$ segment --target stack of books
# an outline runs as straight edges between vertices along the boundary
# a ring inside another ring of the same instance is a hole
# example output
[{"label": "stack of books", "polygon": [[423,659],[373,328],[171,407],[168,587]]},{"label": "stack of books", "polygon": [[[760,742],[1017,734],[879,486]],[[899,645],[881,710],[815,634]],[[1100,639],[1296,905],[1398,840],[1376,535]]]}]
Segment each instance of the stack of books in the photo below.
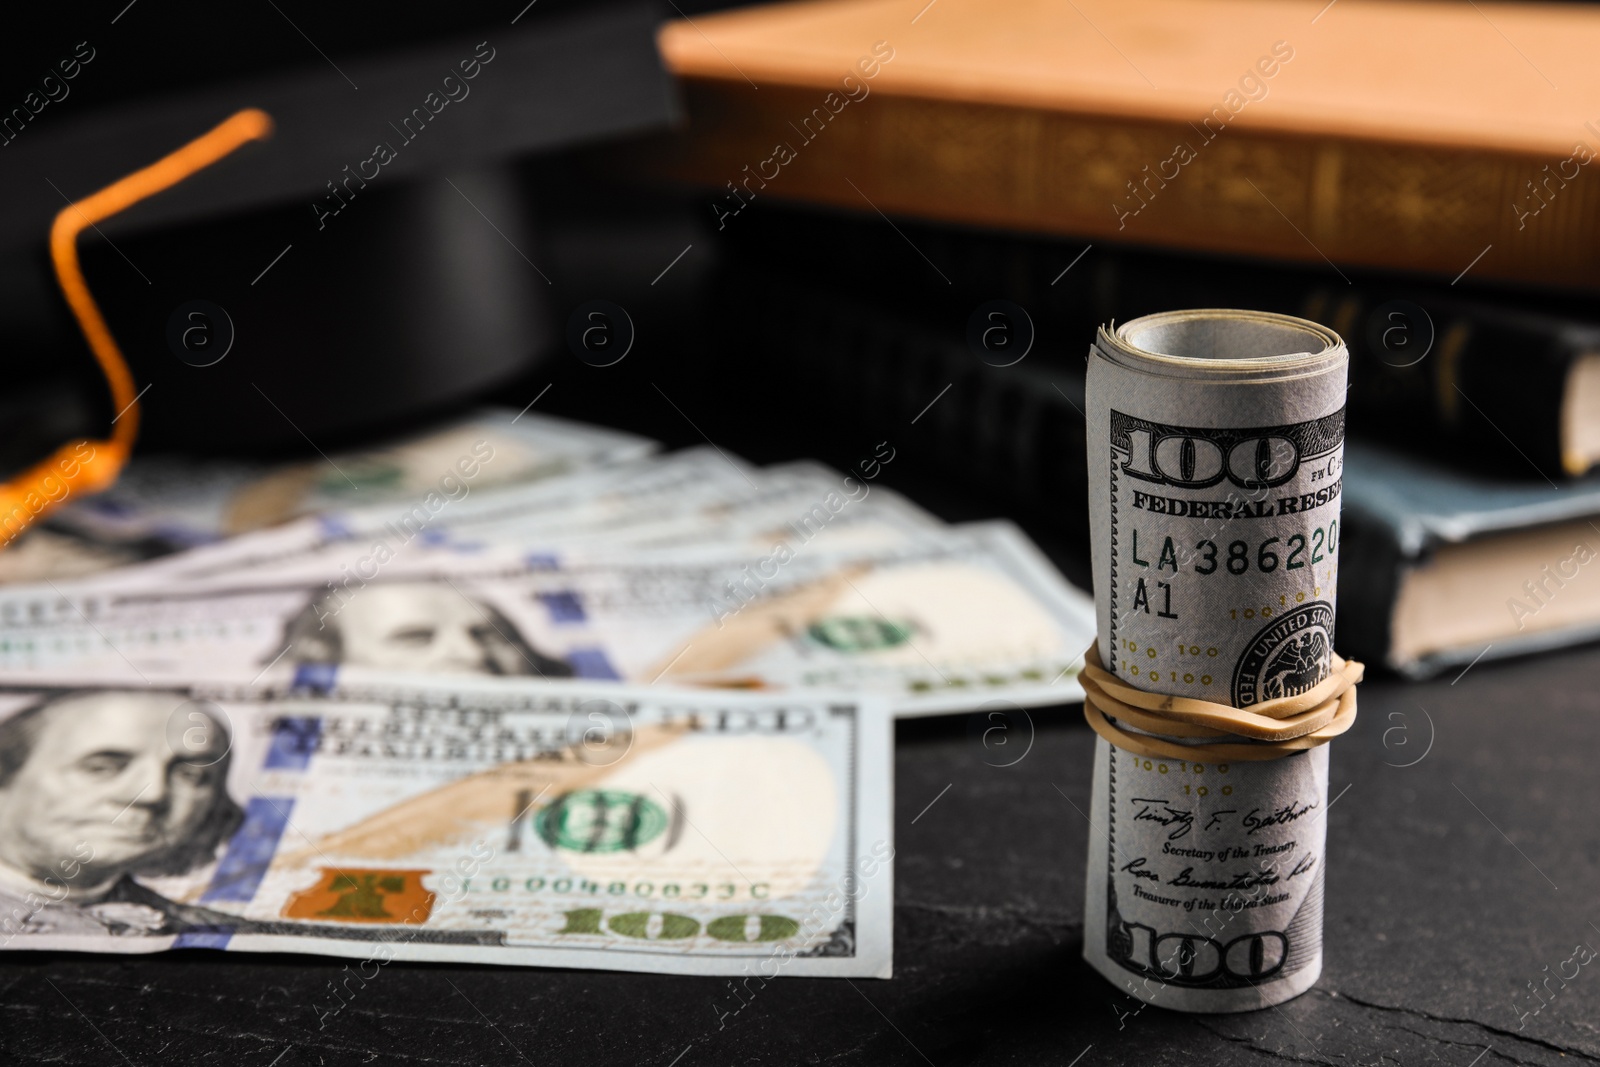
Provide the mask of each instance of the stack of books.
[{"label": "stack of books", "polygon": [[[863,430],[915,417],[919,450],[1072,530],[1086,522],[1081,360],[1097,324],[1180,307],[1243,306],[1301,314],[1337,329],[1353,350],[1340,555],[1340,646],[1411,676],[1600,637],[1600,406],[1600,329],[1591,298],[1600,285],[1600,180],[1587,173],[1600,150],[1600,72],[1584,46],[1600,33],[1600,10],[1568,5],[1342,1],[1322,7],[1283,0],[1016,0],[997,9],[978,0],[837,0],[752,8],[665,26],[659,45],[683,85],[687,122],[674,136],[630,151],[629,168],[692,188],[710,229],[734,252],[718,307],[737,310],[725,352],[743,375],[768,373],[775,393],[826,401],[829,413],[853,412]],[[1020,356],[1009,366],[968,340],[972,314],[997,298]]]}]

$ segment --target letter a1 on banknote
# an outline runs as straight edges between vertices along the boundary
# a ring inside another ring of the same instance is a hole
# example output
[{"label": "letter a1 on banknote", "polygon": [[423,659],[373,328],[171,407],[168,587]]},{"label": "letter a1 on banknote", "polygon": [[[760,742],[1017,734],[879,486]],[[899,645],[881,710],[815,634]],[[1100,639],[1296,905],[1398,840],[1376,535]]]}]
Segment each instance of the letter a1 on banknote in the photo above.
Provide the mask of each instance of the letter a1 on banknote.
[{"label": "letter a1 on banknote", "polygon": [[[1106,671],[1122,686],[1240,709],[1304,693],[1328,678],[1332,668],[1347,351],[1336,333],[1288,316],[1239,311],[1186,311],[1150,316],[1101,333],[1089,356],[1087,409],[1091,527],[1099,655]],[[1326,744],[1272,759],[1152,758],[1109,743],[1103,735],[1096,741],[1085,929],[1085,958],[1120,989],[1162,1007],[1195,1012],[1243,1011],[1278,1003],[1310,988],[1320,974],[1328,768]]]},{"label": "letter a1 on banknote", "polygon": [[0,694],[0,946],[16,949],[146,952],[178,947],[317,953],[386,963],[398,959],[595,968],[708,975],[889,977],[892,927],[891,722],[882,698],[818,693],[767,695],[526,680],[450,679],[303,668],[276,683],[186,682],[169,685],[41,688]]}]

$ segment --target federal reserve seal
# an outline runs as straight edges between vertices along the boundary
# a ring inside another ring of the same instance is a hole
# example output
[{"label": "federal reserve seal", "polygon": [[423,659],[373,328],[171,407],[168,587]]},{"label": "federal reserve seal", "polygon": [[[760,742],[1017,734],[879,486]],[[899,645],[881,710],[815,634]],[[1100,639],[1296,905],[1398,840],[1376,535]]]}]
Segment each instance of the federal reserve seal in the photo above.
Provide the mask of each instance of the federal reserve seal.
[{"label": "federal reserve seal", "polygon": [[1314,601],[1298,607],[1263,628],[1247,646],[1235,669],[1232,688],[1235,707],[1246,708],[1264,701],[1303,693],[1327,677],[1330,670],[1333,645],[1334,615],[1331,605],[1323,601]]}]

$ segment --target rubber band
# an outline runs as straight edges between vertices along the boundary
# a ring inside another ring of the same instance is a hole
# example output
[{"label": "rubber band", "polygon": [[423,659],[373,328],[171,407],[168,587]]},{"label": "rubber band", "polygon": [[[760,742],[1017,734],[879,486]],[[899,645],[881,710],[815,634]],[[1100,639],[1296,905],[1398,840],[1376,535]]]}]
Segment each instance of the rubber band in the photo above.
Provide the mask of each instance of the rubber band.
[{"label": "rubber band", "polygon": [[[1195,698],[1148,692],[1127,685],[1104,668],[1096,642],[1085,654],[1085,664],[1078,678],[1086,694],[1084,713],[1091,728],[1111,744],[1144,757],[1221,762],[1273,760],[1325,744],[1348,730],[1356,719],[1356,686],[1365,674],[1363,664],[1334,655],[1328,677],[1305,692],[1270,700],[1244,709]],[[1180,738],[1202,739],[1200,744],[1183,744],[1120,729],[1119,721],[1139,730]],[[1235,739],[1210,743],[1203,739]]]},{"label": "rubber band", "polygon": [[40,463],[0,485],[0,529],[4,534],[2,548],[38,518],[66,501],[73,492],[97,493],[113,484],[126,462],[137,436],[140,413],[132,374],[81,273],[76,240],[83,231],[172,186],[228,156],[246,143],[270,136],[273,124],[269,115],[255,108],[238,112],[203,135],[152,164],[79,201],[70,203],[54,219],[49,238],[50,253],[60,289],[105,377],[115,413],[110,439],[71,441]]}]

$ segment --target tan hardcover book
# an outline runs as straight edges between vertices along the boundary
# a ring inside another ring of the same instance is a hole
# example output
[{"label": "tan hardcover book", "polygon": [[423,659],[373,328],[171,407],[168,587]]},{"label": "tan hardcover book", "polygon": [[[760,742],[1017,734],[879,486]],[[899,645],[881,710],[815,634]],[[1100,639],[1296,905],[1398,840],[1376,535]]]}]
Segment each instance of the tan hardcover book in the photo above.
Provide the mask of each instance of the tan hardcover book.
[{"label": "tan hardcover book", "polygon": [[668,67],[683,79],[688,120],[656,166],[714,190],[707,203],[719,226],[731,226],[744,205],[767,196],[883,213],[1176,247],[1591,288],[1600,283],[1600,60],[1600,9],[1582,5],[1324,0],[823,0],[743,9],[669,23],[658,37]]}]

